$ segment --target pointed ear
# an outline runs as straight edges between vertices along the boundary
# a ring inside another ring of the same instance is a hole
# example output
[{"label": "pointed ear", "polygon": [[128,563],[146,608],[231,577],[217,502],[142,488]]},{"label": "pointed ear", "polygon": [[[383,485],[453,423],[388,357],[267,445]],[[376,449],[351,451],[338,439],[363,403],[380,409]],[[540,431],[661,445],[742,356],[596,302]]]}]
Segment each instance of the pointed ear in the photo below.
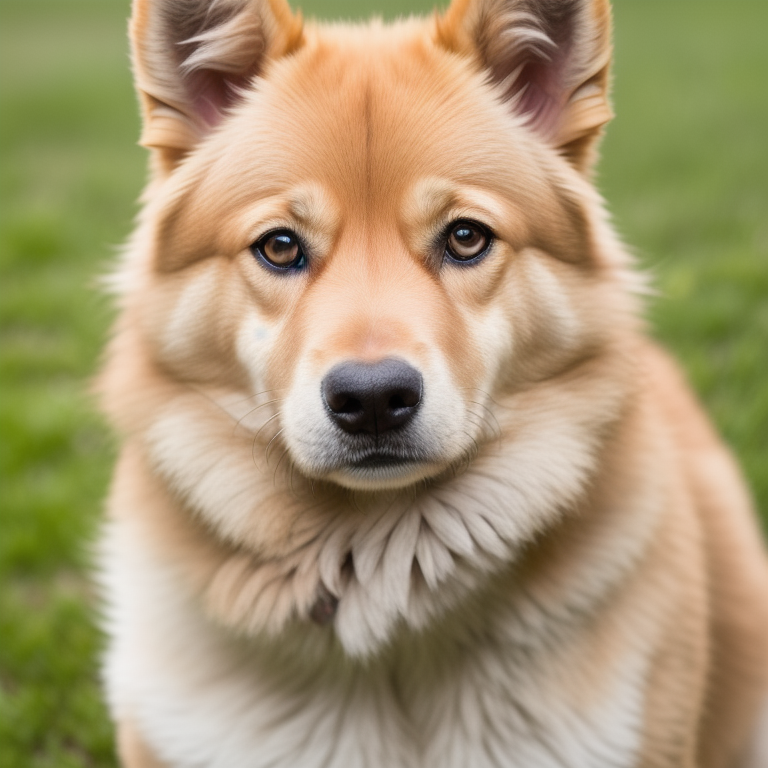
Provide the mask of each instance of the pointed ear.
[{"label": "pointed ear", "polygon": [[444,16],[438,19],[437,40],[450,50],[471,55],[486,69],[513,111],[525,119],[528,125],[546,141],[559,149],[583,173],[590,168],[593,158],[592,150],[601,128],[612,116],[608,95],[611,48],[611,20],[608,0],[454,0]]},{"label": "pointed ear", "polygon": [[166,168],[171,167],[217,124],[253,77],[263,71],[267,61],[295,50],[302,44],[302,17],[293,15],[285,0],[134,0],[130,28],[134,76],[141,103],[144,122],[140,144],[159,151],[161,161]]}]

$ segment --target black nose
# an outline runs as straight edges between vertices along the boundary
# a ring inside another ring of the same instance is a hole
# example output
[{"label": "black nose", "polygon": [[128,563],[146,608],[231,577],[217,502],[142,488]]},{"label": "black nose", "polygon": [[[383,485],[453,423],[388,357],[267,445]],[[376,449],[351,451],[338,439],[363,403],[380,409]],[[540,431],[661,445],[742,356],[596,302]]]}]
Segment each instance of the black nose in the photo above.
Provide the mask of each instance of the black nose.
[{"label": "black nose", "polygon": [[334,366],[324,378],[322,384],[322,393],[333,421],[348,433],[366,433],[377,435],[403,425],[413,417],[421,403],[422,377],[418,371],[400,359],[388,358],[374,363],[347,361]]}]

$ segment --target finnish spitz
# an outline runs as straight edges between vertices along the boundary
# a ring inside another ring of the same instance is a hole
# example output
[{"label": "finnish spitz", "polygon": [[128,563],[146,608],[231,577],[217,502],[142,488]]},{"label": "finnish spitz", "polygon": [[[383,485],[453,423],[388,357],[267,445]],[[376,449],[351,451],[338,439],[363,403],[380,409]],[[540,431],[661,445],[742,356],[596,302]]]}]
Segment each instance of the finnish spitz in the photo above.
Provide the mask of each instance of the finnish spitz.
[{"label": "finnish spitz", "polygon": [[134,69],[152,167],[143,212],[114,281],[121,310],[100,383],[104,405],[122,440],[102,544],[110,639],[104,676],[125,767],[221,768],[736,768],[768,766],[768,562],[740,474],[671,360],[644,333],[639,308],[642,282],[610,226],[590,181],[596,143],[609,117],[610,13],[607,0],[455,0],[445,13],[386,25],[305,25],[282,0],[135,0],[131,25]]}]

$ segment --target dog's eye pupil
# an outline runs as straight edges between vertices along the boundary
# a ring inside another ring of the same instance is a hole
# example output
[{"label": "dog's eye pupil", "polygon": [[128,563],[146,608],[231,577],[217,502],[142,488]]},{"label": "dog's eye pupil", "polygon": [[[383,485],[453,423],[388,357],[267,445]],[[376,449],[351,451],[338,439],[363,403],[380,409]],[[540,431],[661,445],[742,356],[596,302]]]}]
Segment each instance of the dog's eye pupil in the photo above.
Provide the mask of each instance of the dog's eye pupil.
[{"label": "dog's eye pupil", "polygon": [[278,235],[271,238],[268,242],[268,246],[275,255],[284,255],[288,254],[290,256],[294,255],[297,249],[297,245],[293,239],[287,235]]},{"label": "dog's eye pupil", "polygon": [[291,262],[295,259],[298,254],[299,248],[298,243],[295,238],[288,234],[277,234],[268,238],[264,245],[264,255],[272,262],[281,266]]},{"label": "dog's eye pupil", "polygon": [[454,224],[449,232],[446,249],[450,257],[459,261],[468,261],[480,255],[486,251],[491,239],[490,234],[480,225],[472,222],[462,221]]},{"label": "dog's eye pupil", "polygon": [[471,240],[473,237],[474,231],[467,227],[462,227],[455,230],[454,237],[460,242],[465,243]]},{"label": "dog's eye pupil", "polygon": [[305,258],[299,239],[293,232],[286,230],[269,233],[256,242],[251,248],[252,252],[263,259],[272,266],[284,269],[297,269],[304,266]]}]

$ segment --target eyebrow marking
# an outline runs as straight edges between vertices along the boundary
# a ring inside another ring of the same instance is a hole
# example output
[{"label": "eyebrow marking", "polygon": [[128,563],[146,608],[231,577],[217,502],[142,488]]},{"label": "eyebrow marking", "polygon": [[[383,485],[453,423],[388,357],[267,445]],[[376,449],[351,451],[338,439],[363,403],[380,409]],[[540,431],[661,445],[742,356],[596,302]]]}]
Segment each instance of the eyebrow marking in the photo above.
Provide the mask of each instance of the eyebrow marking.
[{"label": "eyebrow marking", "polygon": [[318,185],[312,184],[294,190],[287,201],[287,213],[296,221],[309,229],[324,231],[329,229],[336,230],[339,222],[338,210],[333,200],[326,191]]}]

